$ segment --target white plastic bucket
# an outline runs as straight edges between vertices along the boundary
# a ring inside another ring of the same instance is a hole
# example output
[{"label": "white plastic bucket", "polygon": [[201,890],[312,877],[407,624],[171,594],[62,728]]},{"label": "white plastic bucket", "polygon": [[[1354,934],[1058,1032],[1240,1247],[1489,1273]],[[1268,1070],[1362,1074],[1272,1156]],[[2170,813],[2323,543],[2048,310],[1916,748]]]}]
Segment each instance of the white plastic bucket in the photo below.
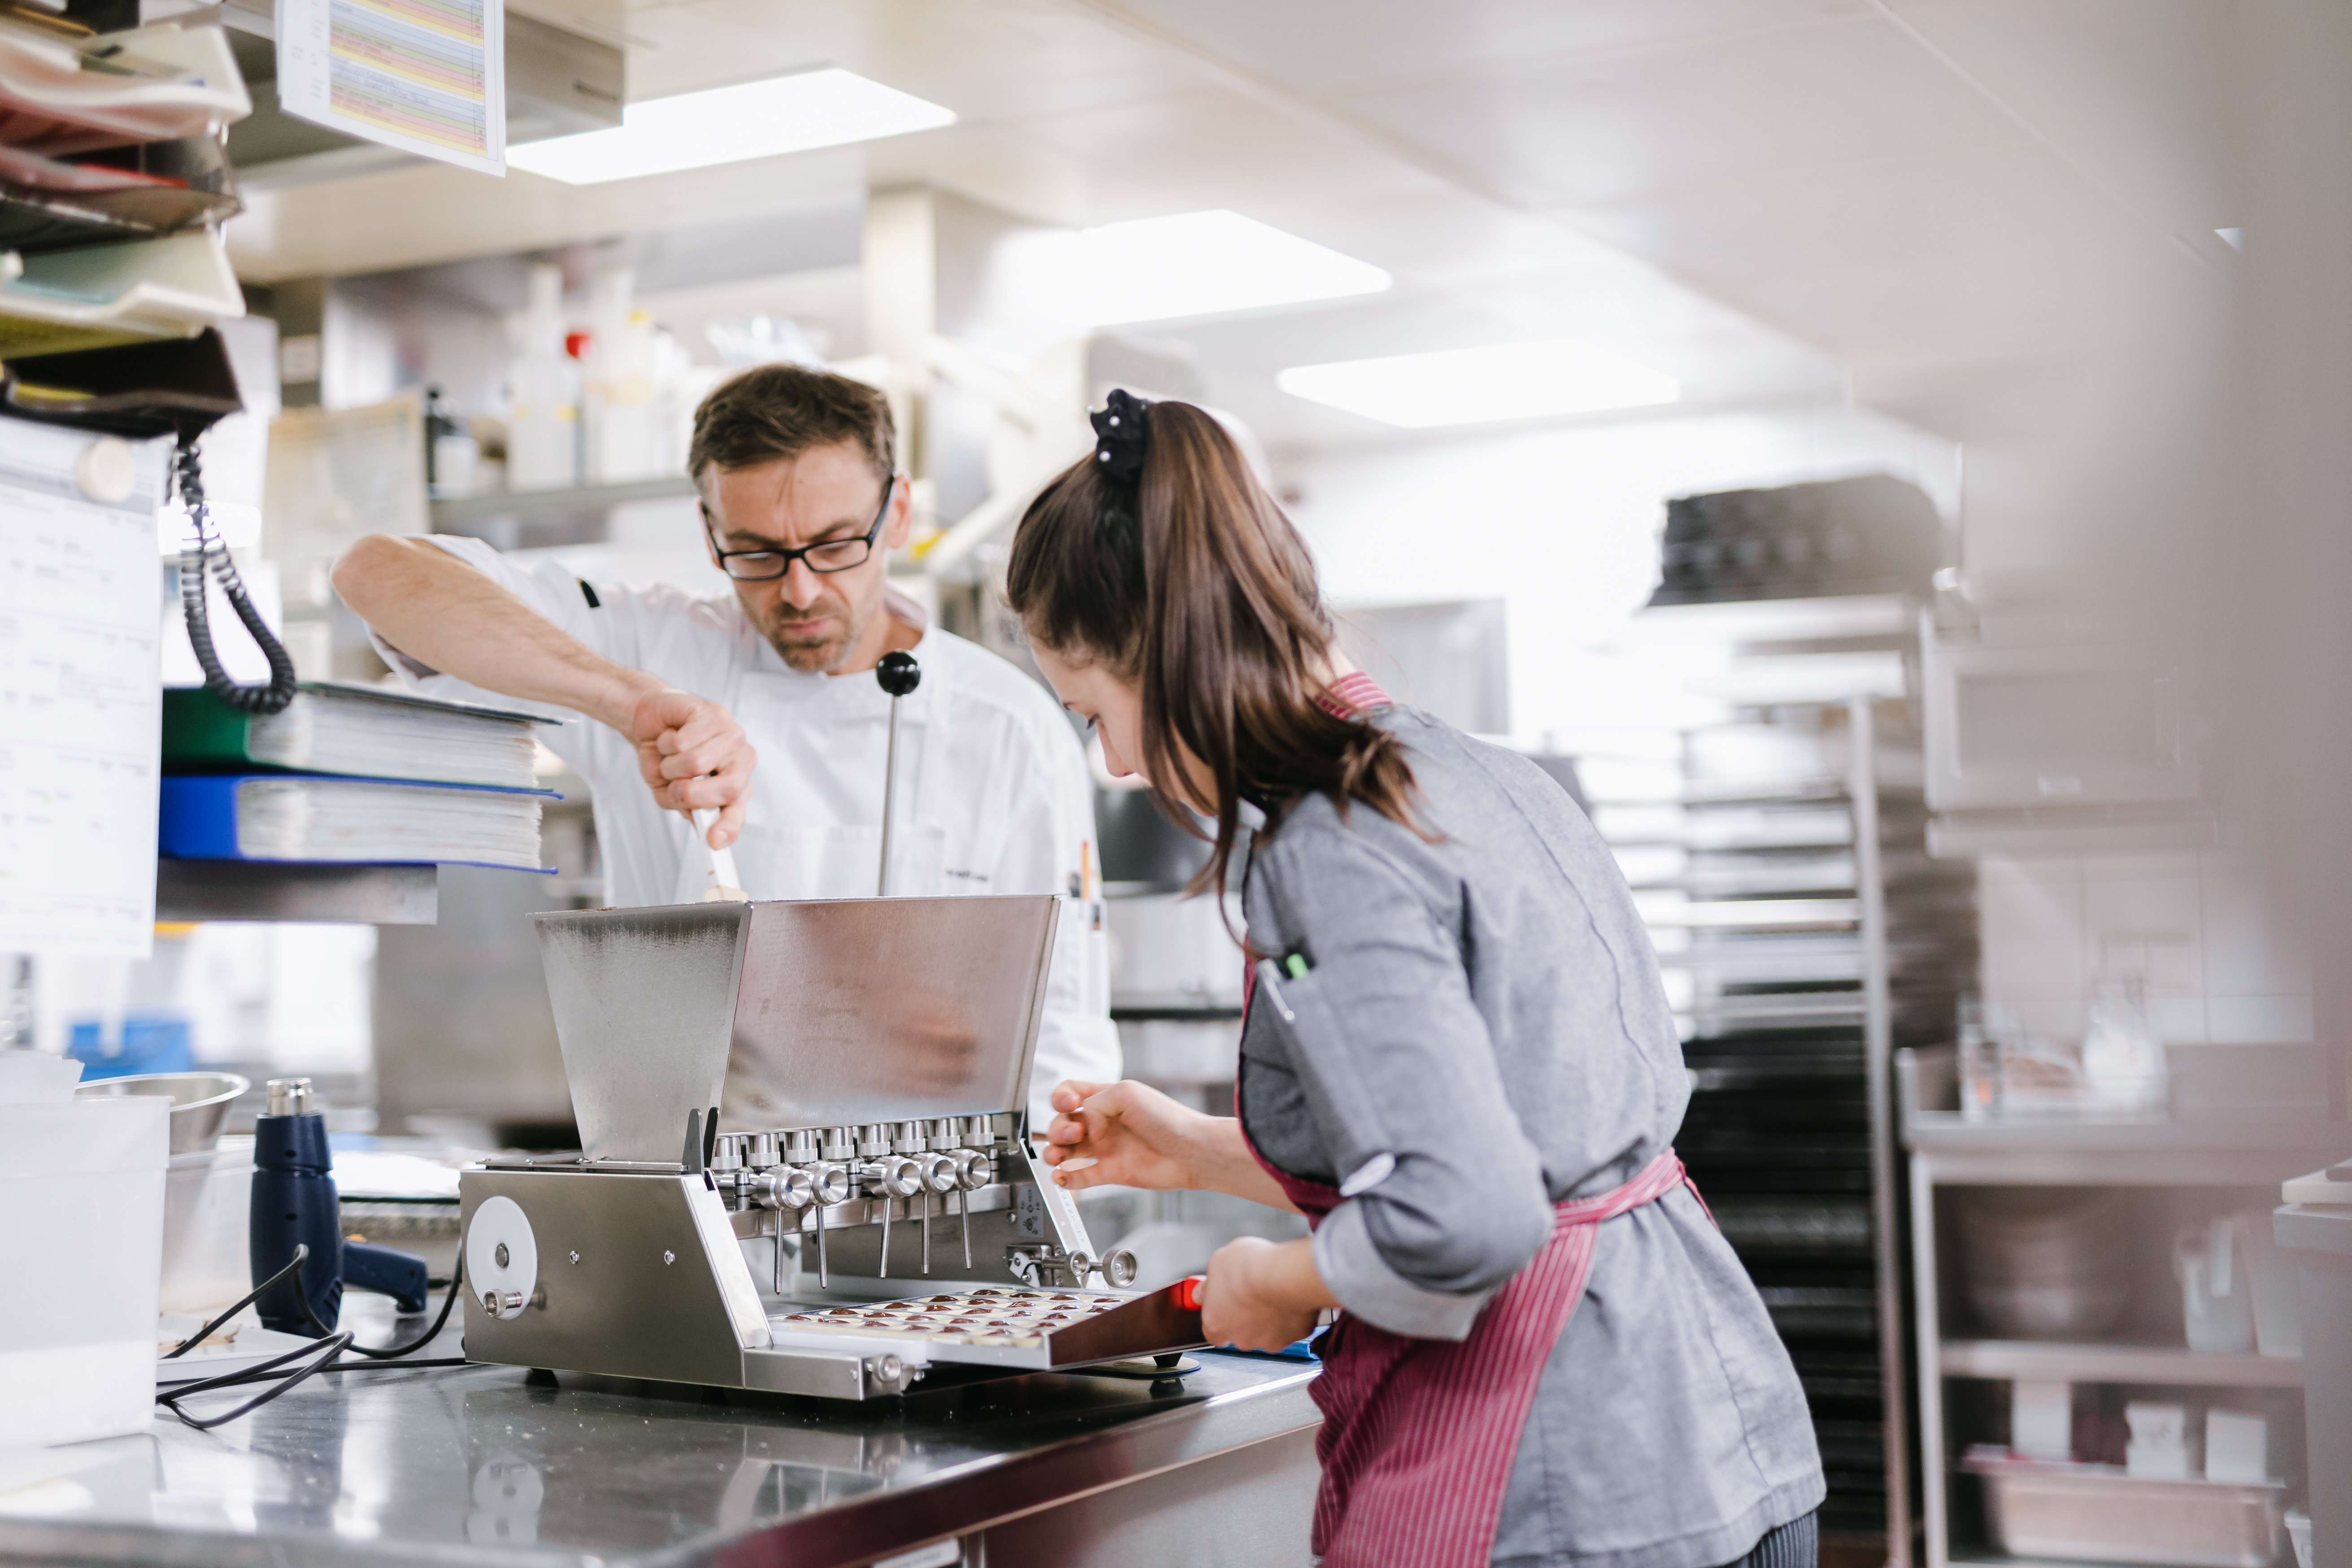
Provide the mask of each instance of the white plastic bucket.
[{"label": "white plastic bucket", "polygon": [[235,1302],[250,1289],[249,1212],[254,1161],[251,1137],[224,1139],[217,1148],[171,1156],[169,1164],[160,1304],[162,1312],[207,1317]]},{"label": "white plastic bucket", "polygon": [[68,1443],[148,1430],[152,1416],[170,1100],[157,1095],[0,1106],[0,1325],[1,1447]]}]

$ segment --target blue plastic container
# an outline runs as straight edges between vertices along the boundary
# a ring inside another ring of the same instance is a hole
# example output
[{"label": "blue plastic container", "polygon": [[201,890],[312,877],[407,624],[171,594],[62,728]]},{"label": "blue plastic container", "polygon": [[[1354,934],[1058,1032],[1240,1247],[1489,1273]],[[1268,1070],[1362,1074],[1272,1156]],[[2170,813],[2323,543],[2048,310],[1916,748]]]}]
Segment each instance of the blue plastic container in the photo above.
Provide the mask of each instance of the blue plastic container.
[{"label": "blue plastic container", "polygon": [[100,1037],[101,1020],[95,1018],[79,1019],[70,1026],[68,1056],[84,1063],[83,1082],[141,1074],[184,1072],[194,1069],[188,1018],[174,1013],[131,1013],[123,1016],[120,1036],[110,1051]]}]

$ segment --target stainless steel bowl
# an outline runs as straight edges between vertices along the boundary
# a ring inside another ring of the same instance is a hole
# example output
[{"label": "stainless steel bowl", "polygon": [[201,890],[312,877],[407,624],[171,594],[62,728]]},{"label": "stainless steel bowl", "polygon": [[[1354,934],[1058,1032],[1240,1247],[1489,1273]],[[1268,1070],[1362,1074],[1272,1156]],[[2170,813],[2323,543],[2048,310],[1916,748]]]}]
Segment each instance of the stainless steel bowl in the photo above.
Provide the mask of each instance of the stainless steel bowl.
[{"label": "stainless steel bowl", "polygon": [[170,1152],[174,1155],[207,1152],[215,1146],[232,1103],[251,1088],[248,1079],[227,1072],[196,1072],[122,1076],[85,1084],[77,1089],[78,1097],[118,1097],[138,1095],[167,1095],[173,1102],[169,1120]]}]

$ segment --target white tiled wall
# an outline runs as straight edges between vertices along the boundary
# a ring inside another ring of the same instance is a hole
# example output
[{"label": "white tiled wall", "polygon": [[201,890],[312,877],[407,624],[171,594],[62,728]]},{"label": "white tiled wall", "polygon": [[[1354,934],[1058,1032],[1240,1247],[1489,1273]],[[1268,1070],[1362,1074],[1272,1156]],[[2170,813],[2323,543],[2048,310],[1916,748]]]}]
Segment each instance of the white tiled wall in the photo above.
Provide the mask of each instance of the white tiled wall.
[{"label": "white tiled wall", "polygon": [[2152,1019],[2169,1044],[2228,1044],[2304,1042],[2313,1037],[2312,989],[2307,959],[2294,935],[2276,916],[2251,867],[2224,852],[2018,858],[1988,856],[1981,861],[1979,897],[1984,990],[1988,999],[2016,1013],[2030,1034],[2058,1040],[2080,1039],[2092,985],[2103,973],[2143,975]]}]

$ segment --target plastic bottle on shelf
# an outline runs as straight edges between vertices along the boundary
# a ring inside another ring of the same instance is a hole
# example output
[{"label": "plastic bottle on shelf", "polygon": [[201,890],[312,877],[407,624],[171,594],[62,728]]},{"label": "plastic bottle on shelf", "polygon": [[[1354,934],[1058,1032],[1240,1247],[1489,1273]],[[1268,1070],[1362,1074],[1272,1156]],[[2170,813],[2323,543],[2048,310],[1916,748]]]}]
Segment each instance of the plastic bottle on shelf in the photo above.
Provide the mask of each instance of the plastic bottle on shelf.
[{"label": "plastic bottle on shelf", "polygon": [[427,389],[425,422],[426,473],[429,494],[435,498],[461,497],[474,493],[478,482],[480,446],[465,426],[449,413],[437,385]]},{"label": "plastic bottle on shelf", "polygon": [[627,267],[612,267],[600,271],[595,281],[591,311],[591,344],[584,363],[584,410],[587,417],[585,477],[592,482],[620,483],[653,477],[663,472],[661,432],[654,389],[656,353],[656,329],[649,315],[633,305],[634,272]]},{"label": "plastic bottle on shelf", "polygon": [[520,323],[517,353],[510,376],[512,410],[508,437],[507,478],[509,489],[562,489],[578,483],[578,367],[567,350],[561,268],[542,264],[530,270],[530,299]]},{"label": "plastic bottle on shelf", "polygon": [[2163,1041],[2145,1012],[2142,984],[2136,976],[2101,978],[2095,987],[2082,1053],[2082,1067],[2087,1098],[2099,1108],[2122,1112],[2161,1114],[2168,1103],[2168,1071]]},{"label": "plastic bottle on shelf", "polygon": [[1999,1120],[2001,1109],[2001,1077],[1999,1043],[1995,1031],[1987,1028],[1984,1005],[1975,994],[1960,995],[1958,1005],[1958,1045],[1961,1110],[1964,1121],[1979,1122]]}]

